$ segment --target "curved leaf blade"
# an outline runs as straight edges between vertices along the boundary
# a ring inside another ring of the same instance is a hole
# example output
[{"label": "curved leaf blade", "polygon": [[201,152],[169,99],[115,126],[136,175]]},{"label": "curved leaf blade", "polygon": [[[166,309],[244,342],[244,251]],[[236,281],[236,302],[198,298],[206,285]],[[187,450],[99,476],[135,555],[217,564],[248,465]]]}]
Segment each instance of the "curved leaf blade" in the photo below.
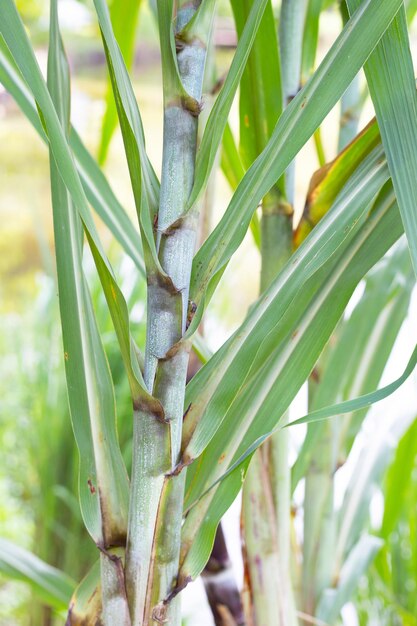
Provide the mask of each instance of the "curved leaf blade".
[{"label": "curved leaf blade", "polygon": [[[403,3],[396,16],[364,66],[365,73],[376,114],[395,190],[409,245],[414,268],[417,273],[417,141],[417,96],[414,72],[409,42],[405,9]],[[356,10],[360,4],[360,0],[346,0],[350,11]]]},{"label": "curved leaf blade", "polygon": [[194,262],[191,283],[191,299],[198,304],[202,302],[204,294],[210,282],[227,263],[243,239],[248,227],[253,213],[261,200],[286,169],[304,144],[317,128],[348,86],[368,57],[397,12],[401,4],[401,0],[365,0],[354,14],[313,76],[288,106],[278,121],[271,139],[262,153],[244,176],[226,211],[218,225],[196,255]]},{"label": "curved leaf blade", "polygon": [[9,578],[23,581],[29,584],[44,602],[57,610],[65,610],[67,607],[75,586],[75,582],[68,576],[59,570],[49,565],[32,553],[3,538],[0,538],[0,572]]}]

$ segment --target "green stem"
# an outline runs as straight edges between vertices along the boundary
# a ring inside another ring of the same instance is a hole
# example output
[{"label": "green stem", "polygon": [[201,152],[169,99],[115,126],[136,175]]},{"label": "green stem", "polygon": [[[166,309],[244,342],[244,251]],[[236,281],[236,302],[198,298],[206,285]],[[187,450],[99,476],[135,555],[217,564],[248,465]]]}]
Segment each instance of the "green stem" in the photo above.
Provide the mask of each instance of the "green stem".
[{"label": "green stem", "polygon": [[126,595],[123,564],[122,559],[115,551],[110,552],[102,552],[100,556],[100,573],[101,583],[103,591],[102,596],[102,613],[105,626],[132,626]]},{"label": "green stem", "polygon": [[247,622],[248,626],[266,626],[272,623],[279,625],[285,624],[285,603],[283,581],[285,575],[281,566],[276,530],[277,522],[269,470],[269,461],[267,452],[268,444],[257,451],[253,458],[244,483],[242,507],[242,518],[244,531],[244,549],[245,583],[243,593],[243,599]]},{"label": "green stem", "polygon": [[[166,423],[159,422],[151,415],[137,416],[135,420],[131,498],[127,553],[127,589],[133,624],[147,625],[166,621],[173,626],[180,623],[180,609],[178,599],[172,599],[178,568],[184,485],[184,474],[169,476],[179,462],[185,387],[190,346],[181,340],[187,325],[189,282],[196,240],[197,214],[182,218],[193,183],[197,136],[198,116],[185,105],[181,93],[173,98],[165,92],[163,160],[157,234],[160,263],[168,278],[148,276],[148,326],[145,359],[145,381],[148,388],[161,402],[164,408]],[[201,99],[206,50],[201,40],[190,38],[180,40],[177,50],[177,60],[180,75],[185,91],[197,104]],[[176,27],[178,33],[193,16],[197,8],[196,4],[178,11]]]},{"label": "green stem", "polygon": [[[288,431],[284,429],[276,435],[253,456],[243,488],[243,508],[242,512],[245,546],[245,569],[246,591],[244,600],[248,623],[254,626],[262,626],[273,623],[279,626],[296,626],[297,622],[290,571],[290,476],[288,460]],[[261,239],[261,254],[262,262],[260,292],[265,291],[291,254],[292,246],[292,215],[286,203],[281,201],[278,193],[274,191],[265,198],[262,206]]]},{"label": "green stem", "polygon": [[331,584],[331,573],[334,554],[334,541],[335,523],[333,505],[333,477],[335,469],[335,425],[329,421],[325,427],[325,432],[319,441],[315,449],[313,458],[306,474],[304,505],[304,527],[302,593],[302,606],[307,615],[314,616],[318,600],[324,589]]},{"label": "green stem", "polygon": [[[360,116],[363,104],[363,100],[360,88],[360,77],[357,75],[341,98],[340,123],[338,145],[338,152],[341,152],[354,138],[357,134],[358,130]],[[343,24],[344,27],[349,19],[349,14],[345,0],[343,0],[340,6]]]},{"label": "green stem", "polygon": [[[308,0],[282,0],[279,27],[279,40],[281,63],[281,75],[284,103],[286,107],[297,94],[300,88],[302,55],[304,27],[307,9]],[[289,202],[294,206],[295,184],[295,160],[286,170],[286,196]]]},{"label": "green stem", "polygon": [[279,39],[281,62],[281,71],[284,99],[285,104],[288,104],[298,93],[300,86],[300,82],[303,42],[304,27],[308,1],[306,0],[282,0],[279,27]]},{"label": "green stem", "polygon": [[[290,530],[291,510],[291,486],[288,454],[289,434],[285,429],[273,436],[268,444],[256,452],[248,472],[243,492],[243,516],[246,546],[246,579],[249,585],[251,599],[248,614],[249,623],[258,626],[274,623],[280,626],[296,626],[297,620],[291,576],[290,557],[291,534]],[[290,204],[284,203],[277,192],[272,192],[263,200],[261,231],[261,254],[262,262],[260,292],[265,291],[292,253],[292,210],[295,192],[295,163],[291,163],[286,173],[285,189],[287,198]],[[306,0],[282,0],[279,33],[283,96],[286,106],[298,92],[301,72],[302,41],[307,4]],[[271,512],[267,516],[265,507]],[[272,586],[269,591],[266,584]]]}]

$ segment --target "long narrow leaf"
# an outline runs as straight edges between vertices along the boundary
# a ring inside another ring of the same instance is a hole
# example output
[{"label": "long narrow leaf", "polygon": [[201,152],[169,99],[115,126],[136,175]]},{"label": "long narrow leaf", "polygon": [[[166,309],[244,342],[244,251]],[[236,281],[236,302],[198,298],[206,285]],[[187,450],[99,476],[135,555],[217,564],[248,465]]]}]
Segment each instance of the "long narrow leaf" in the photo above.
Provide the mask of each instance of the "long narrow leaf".
[{"label": "long narrow leaf", "polygon": [[[100,255],[101,267],[107,279],[102,283],[121,347],[124,360],[128,367],[130,381],[134,383],[132,389],[134,406],[142,405],[143,409],[161,415],[161,405],[146,390],[131,342],[125,340],[130,330],[121,327],[120,322],[128,319],[127,307],[122,293],[115,279],[113,271],[104,251],[89,209],[88,203],[70,150],[65,132],[61,125],[38,64],[15,6],[12,0],[5,0],[0,7],[0,33],[4,38],[15,61],[32,92],[42,116],[42,120],[49,139],[50,148],[60,175],[82,220],[83,225],[96,256]],[[157,193],[157,182],[154,176],[149,162],[145,157],[147,187],[151,195]]]},{"label": "long narrow leaf", "polygon": [[[392,200],[381,203],[367,225],[367,221],[350,244],[346,244],[346,252],[340,252],[343,263],[337,257],[332,261],[335,274],[331,280],[323,267],[312,281],[305,286],[299,296],[301,301],[308,296],[308,290],[313,289],[311,305],[306,310],[304,302],[302,308],[309,321],[305,326],[294,318],[296,302],[288,309],[287,320],[293,320],[297,332],[291,331],[289,325],[286,343],[278,347],[247,387],[242,388],[232,406],[227,412],[227,418],[201,457],[187,470],[187,505],[192,507],[187,516],[184,527],[183,565],[182,574],[194,576],[207,558],[211,540],[218,521],[239,489],[249,458],[199,501],[203,493],[222,477],[228,465],[246,452],[254,442],[261,443],[256,436],[256,432],[267,427],[267,423],[278,422],[293,396],[287,393],[289,382],[300,375],[300,385],[313,365],[305,363],[307,353],[314,360],[313,351],[317,356],[326,341],[321,333],[328,337],[360,277],[401,233],[401,225],[396,207]],[[324,291],[314,298],[314,289],[322,280]],[[345,278],[341,283],[336,277],[341,271]],[[348,290],[342,298],[340,283]],[[301,340],[299,357],[296,345]],[[228,410],[218,405],[218,410]],[[204,480],[199,480],[198,476],[204,476]],[[325,329],[324,319],[329,326]],[[335,292],[331,291],[334,284]],[[293,351],[293,357],[288,356]]]},{"label": "long narrow leaf", "polygon": [[[392,20],[401,4],[400,0],[366,0],[355,13],[311,79],[292,101],[282,115],[266,148],[248,171],[239,186],[226,212],[217,227],[196,255],[191,282],[191,297],[197,304],[201,302],[210,280],[221,271],[241,242],[247,230],[252,215],[261,200],[289,165],[300,149],[316,129],[353,79]],[[200,179],[205,174],[197,172],[195,185],[196,189],[201,183]],[[202,311],[195,316],[193,328],[198,324]]]},{"label": "long narrow leaf", "polygon": [[[334,339],[316,368],[319,383],[312,399],[311,410],[336,403],[341,397],[346,399],[359,396],[377,387],[397,336],[406,315],[414,282],[408,251],[401,246],[396,253],[385,259],[367,276],[365,292],[349,319],[343,321],[335,333]],[[316,456],[316,444],[324,435],[328,427],[325,421],[309,427],[307,434],[292,470],[292,483],[294,489]],[[352,446],[355,437],[367,412],[366,409],[354,414],[348,414],[342,419],[338,418],[339,428],[336,465],[343,463]]]},{"label": "long narrow leaf", "polygon": [[[414,268],[417,274],[417,150],[417,95],[404,6],[402,5],[398,13],[365,65],[364,69],[375,110],[395,190],[409,245]],[[351,13],[360,6],[360,0],[346,0]]]},{"label": "long narrow leaf", "polygon": [[354,232],[357,224],[369,204],[387,179],[388,169],[381,158],[381,151],[377,148],[362,164],[338,197],[332,209],[323,219],[300,248],[295,253],[274,282],[253,308],[243,324],[210,361],[192,380],[187,391],[186,406],[190,405],[184,425],[184,446],[189,459],[198,456],[210,440],[224,417],[224,413],[216,408],[216,394],[224,402],[230,401],[242,386],[250,370],[256,371],[255,356],[257,363],[263,363],[274,348],[272,331],[277,331],[286,310],[302,286]]},{"label": "long narrow leaf", "polygon": [[[71,416],[80,456],[79,488],[81,509],[86,526],[96,543],[106,548],[121,541],[126,534],[129,491],[128,480],[117,438],[114,390],[109,367],[99,335],[82,266],[82,223],[60,176],[51,151],[50,161],[52,197],[61,319],[68,392]],[[67,131],[69,127],[69,72],[58,28],[56,0],[51,5],[50,45],[48,59],[48,85],[63,128]]]},{"label": "long narrow leaf", "polygon": [[0,572],[8,578],[24,581],[30,585],[44,602],[50,606],[58,610],[65,610],[67,607],[75,586],[75,582],[68,576],[59,570],[49,565],[30,552],[5,539],[0,538]]},{"label": "long narrow leaf", "polygon": [[[69,136],[69,141],[75,157],[76,165],[87,197],[94,209],[133,261],[143,276],[145,272],[140,237],[124,209],[117,199],[109,184],[93,158],[83,144],[75,129],[71,128]],[[35,101],[26,84],[8,49],[2,36],[0,34],[0,81],[16,101],[23,112],[45,143],[48,141],[39,116]]]}]

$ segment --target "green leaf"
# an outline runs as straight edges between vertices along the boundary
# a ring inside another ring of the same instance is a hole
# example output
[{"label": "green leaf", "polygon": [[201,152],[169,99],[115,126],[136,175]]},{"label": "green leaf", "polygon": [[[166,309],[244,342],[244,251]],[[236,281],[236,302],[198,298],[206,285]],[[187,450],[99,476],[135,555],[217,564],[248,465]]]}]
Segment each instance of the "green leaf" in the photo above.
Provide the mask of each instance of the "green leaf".
[{"label": "green leaf", "polygon": [[[103,287],[121,347],[124,360],[128,367],[130,381],[134,380],[133,399],[135,407],[141,404],[142,410],[161,415],[162,407],[146,390],[136,359],[136,355],[132,348],[132,341],[126,341],[129,330],[121,327],[120,322],[127,319],[127,307],[120,289],[117,284],[110,264],[105,254],[89,209],[88,203],[68,144],[66,134],[61,125],[41,72],[21,21],[12,0],[7,0],[0,6],[0,30],[23,76],[34,95],[38,109],[41,111],[54,161],[81,219],[95,258],[100,257],[99,272],[100,277],[106,276],[102,283]],[[157,181],[147,157],[143,154],[144,187],[149,196],[156,200],[157,188]],[[136,119],[139,141],[143,135],[140,120]],[[139,142],[140,149],[144,151],[144,144]]]},{"label": "green leaf", "polygon": [[417,363],[417,347],[416,345],[404,371],[400,377],[388,385],[376,391],[364,395],[357,398],[336,404],[329,407],[325,407],[312,412],[307,415],[289,423],[287,427],[304,423],[313,423],[337,415],[344,414],[370,407],[371,405],[388,397],[394,393],[409,377],[413,371]]},{"label": "green leaf", "polygon": [[[191,284],[191,299],[198,304],[202,303],[203,296],[210,282],[226,264],[243,239],[254,211],[261,200],[286,169],[304,144],[317,128],[351,82],[389,24],[401,4],[401,0],[366,0],[352,17],[311,79],[292,101],[282,115],[266,148],[247,172],[240,184],[219,224],[198,252],[194,260]],[[197,190],[204,177],[203,172],[197,172],[195,186]],[[195,324],[199,318],[197,314]]]},{"label": "green leaf", "polygon": [[[318,382],[311,404],[312,409],[331,405],[341,398],[347,399],[361,395],[374,389],[378,384],[407,311],[414,282],[408,251],[404,246],[399,246],[396,252],[383,260],[367,277],[364,294],[348,320],[344,320],[336,331],[330,344],[316,367]],[[310,426],[292,471],[292,485],[293,491],[299,481],[305,474],[312,460],[316,455],[317,444],[328,428],[328,424],[323,421]],[[344,462],[368,410],[365,409],[354,414],[347,414],[343,419],[339,418],[338,443],[336,466]]]},{"label": "green leaf", "polygon": [[122,205],[118,201],[107,180],[95,161],[83,144],[75,129],[71,128],[69,142],[71,148],[74,154],[76,165],[88,200],[97,213],[123,248],[133,261],[143,278],[146,274],[141,240],[138,232]]},{"label": "green leaf", "polygon": [[[251,377],[242,376],[243,384],[230,405],[219,394],[216,406],[217,412],[227,415],[204,453],[187,469],[186,507],[188,511],[183,530],[183,551],[181,576],[196,575],[208,557],[214,530],[221,516],[237,494],[251,453],[262,443],[269,424],[279,424],[279,419],[308,375],[335,326],[354,288],[362,276],[401,234],[401,224],[392,193],[378,203],[368,219],[360,223],[355,235],[323,266],[299,290],[274,331],[269,330],[268,316],[264,316],[264,336],[270,347],[270,355],[266,360],[261,348],[250,361],[258,366]],[[267,302],[272,299],[274,283],[265,295]],[[214,354],[213,364],[218,370],[222,361]],[[274,282],[279,284],[285,268]],[[224,478],[227,469],[230,474]],[[240,361],[241,368],[246,362]]]},{"label": "green leaf", "polygon": [[238,43],[227,77],[210,113],[196,158],[195,175],[194,183],[189,200],[189,208],[194,205],[208,181],[224,131],[235,95],[244,70],[267,4],[269,0],[254,0],[251,10],[244,29]]},{"label": "green leaf", "polygon": [[[141,0],[126,0],[122,2],[114,0],[111,5],[110,13],[114,31],[115,37],[118,43],[127,68],[130,69],[134,60],[135,42],[135,38],[139,12],[141,4]],[[98,155],[98,160],[101,165],[105,162],[112,137],[117,124],[117,112],[112,90],[111,82],[108,80],[106,99],[106,107],[102,122],[101,134]]]},{"label": "green leaf", "polygon": [[[403,222],[410,249],[411,256],[414,268],[417,274],[417,150],[417,95],[404,6],[402,5],[399,11],[364,67],[367,81],[374,106]],[[360,0],[346,0],[351,13],[360,6]]]},{"label": "green leaf", "polygon": [[358,222],[364,215],[368,206],[388,178],[388,169],[381,157],[380,148],[376,148],[362,163],[338,197],[331,210],[324,217],[301,247],[296,251],[268,290],[253,307],[243,324],[214,356],[207,365],[200,370],[187,387],[186,406],[191,404],[183,428],[183,441],[187,456],[195,459],[205,448],[224,417],[224,412],[216,408],[216,394],[221,400],[222,404],[230,402],[243,384],[250,370],[256,371],[255,358],[257,363],[263,363],[277,345],[272,333],[279,331],[281,322],[289,306],[303,286],[343,243],[353,236]]},{"label": "green leaf", "polygon": [[[128,480],[117,438],[114,390],[109,367],[101,341],[93,311],[91,300],[82,266],[82,224],[55,162],[51,148],[50,159],[52,199],[59,296],[68,392],[72,423],[80,455],[79,489],[81,510],[86,527],[97,544],[106,547],[118,544],[126,536],[129,492]],[[70,105],[69,71],[59,32],[56,0],[51,5],[50,43],[48,58],[48,85],[65,133],[69,131]]]},{"label": "green leaf", "polygon": [[[240,127],[240,150],[245,168],[249,167],[264,149],[282,112],[283,106],[283,98],[281,86],[281,73],[278,44],[276,26],[271,3],[268,1],[240,82],[239,101]],[[238,36],[241,39],[251,8],[254,4],[253,0],[231,0]]]},{"label": "green leaf", "polygon": [[57,610],[65,610],[67,607],[76,583],[68,576],[63,572],[49,565],[30,552],[3,538],[0,538],[0,572],[4,575],[9,578],[26,582],[33,588],[35,592],[47,605],[52,607]]},{"label": "green leaf", "polygon": [[[229,124],[227,122],[223,135],[221,155],[221,168],[232,190],[235,191],[238,185],[243,177],[245,172],[233,135]],[[252,217],[250,227],[256,245],[260,250],[261,240],[261,233],[260,222],[257,213],[255,212]]]},{"label": "green leaf", "polygon": [[225,127],[222,142],[221,165],[224,174],[232,190],[235,191],[243,177],[245,173],[245,170],[229,124],[228,122]]},{"label": "green leaf", "polygon": [[70,600],[67,621],[68,626],[101,626],[102,598],[100,576],[100,559],[93,566],[80,583],[75,590]]},{"label": "green leaf", "polygon": [[106,57],[124,142],[130,177],[144,245],[144,259],[149,274],[157,271],[164,277],[164,273],[159,262],[155,241],[153,224],[158,212],[159,196],[159,183],[146,153],[144,133],[142,122],[136,99],[124,61],[113,32],[109,14],[105,0],[94,0],[96,10],[102,34]]},{"label": "green leaf", "polygon": [[[142,256],[142,245],[138,234],[126,212],[117,199],[103,174],[90,154],[87,150],[73,127],[70,132],[69,141],[74,154],[76,164],[87,198],[97,213],[127,253],[131,257],[141,274],[146,275]],[[5,43],[4,39],[0,34],[0,81],[13,97],[23,112],[45,143],[48,141],[38,114],[35,102],[21,73],[14,61]]]}]

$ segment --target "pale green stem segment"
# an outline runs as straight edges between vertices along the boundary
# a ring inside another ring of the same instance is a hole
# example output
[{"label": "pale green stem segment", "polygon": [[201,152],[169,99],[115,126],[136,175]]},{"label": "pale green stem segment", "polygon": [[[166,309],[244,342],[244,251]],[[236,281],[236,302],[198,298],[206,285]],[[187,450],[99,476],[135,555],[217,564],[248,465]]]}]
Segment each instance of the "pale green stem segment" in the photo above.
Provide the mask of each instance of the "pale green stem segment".
[{"label": "pale green stem segment", "polygon": [[[281,73],[284,103],[286,107],[297,94],[300,88],[304,28],[307,9],[308,4],[308,0],[282,0],[279,27],[279,39],[281,63]],[[287,200],[294,206],[295,184],[295,161],[293,161],[286,171],[286,190]]]},{"label": "pale green stem segment", "polygon": [[[193,17],[199,3],[178,10],[176,25],[176,60],[181,81],[187,96],[172,91],[174,81],[164,78],[164,135],[162,171],[157,231],[157,243],[160,262],[169,280],[162,280],[160,275],[148,276],[148,324],[145,360],[145,380],[147,387],[163,404],[166,423],[158,422],[153,416],[140,414],[135,417],[134,433],[132,482],[126,565],[127,589],[133,624],[147,625],[166,622],[173,626],[180,624],[180,606],[174,590],[178,571],[184,485],[184,474],[171,475],[179,461],[186,377],[190,345],[181,340],[187,328],[189,283],[196,238],[197,214],[183,216],[194,180],[199,105],[201,98],[207,46],[201,39],[180,32]],[[160,0],[158,7],[160,23],[166,8]]]},{"label": "pale green stem segment", "polygon": [[[358,132],[359,120],[363,103],[363,98],[361,94],[359,73],[353,80],[341,99],[340,123],[338,145],[338,152],[340,152],[355,138]],[[343,1],[340,6],[343,23],[344,27],[349,19],[349,13],[345,1]]]},{"label": "pale green stem segment", "polygon": [[244,485],[242,507],[242,517],[245,534],[244,552],[245,572],[245,583],[243,591],[243,600],[247,623],[252,626],[265,626],[272,623],[280,625],[289,623],[285,620],[285,589],[278,545],[276,512],[269,466],[269,442],[256,452],[252,460]]},{"label": "pale green stem segment", "polygon": [[100,555],[100,574],[102,594],[102,615],[104,626],[132,626],[127,600],[124,575],[124,567],[121,555],[114,550],[105,552]]},{"label": "pale green stem segment", "polygon": [[[289,431],[285,429],[273,436],[268,444],[256,452],[249,468],[243,491],[243,513],[246,547],[246,575],[251,596],[245,603],[250,606],[249,621],[258,626],[275,622],[278,626],[296,626],[297,620],[291,576],[290,554],[291,486],[289,461],[288,457]],[[271,192],[263,201],[261,229],[261,293],[267,289],[292,252],[292,206],[294,202],[295,184],[295,162],[286,171],[286,194],[290,204],[289,210],[285,211],[276,192]],[[279,37],[284,105],[288,104],[298,91],[301,71],[302,38],[307,4],[306,0],[282,0]]]},{"label": "pale green stem segment", "polygon": [[331,585],[331,568],[329,564],[332,563],[331,552],[334,548],[335,533],[336,529],[333,505],[333,493],[334,489],[333,476],[336,469],[336,449],[335,445],[338,423],[330,420],[325,425],[325,430],[316,447],[313,460],[306,475],[304,506],[304,528],[303,559],[301,605],[306,615],[315,615],[317,602],[322,592]]},{"label": "pale green stem segment", "polygon": [[360,87],[360,77],[358,74],[353,80],[341,99],[340,126],[339,130],[338,149],[339,153],[355,138],[358,132],[359,123],[363,100]]},{"label": "pale green stem segment", "polygon": [[[288,455],[289,433],[288,429],[283,429],[255,453],[248,470],[243,490],[243,522],[245,546],[245,566],[246,592],[244,598],[246,612],[249,624],[260,626],[272,623],[282,626],[296,626],[297,622],[290,570],[290,521],[291,517],[290,502],[291,491]],[[272,192],[263,201],[261,228],[261,293],[266,290],[291,254],[292,248],[292,216],[284,214],[278,195]]]}]

